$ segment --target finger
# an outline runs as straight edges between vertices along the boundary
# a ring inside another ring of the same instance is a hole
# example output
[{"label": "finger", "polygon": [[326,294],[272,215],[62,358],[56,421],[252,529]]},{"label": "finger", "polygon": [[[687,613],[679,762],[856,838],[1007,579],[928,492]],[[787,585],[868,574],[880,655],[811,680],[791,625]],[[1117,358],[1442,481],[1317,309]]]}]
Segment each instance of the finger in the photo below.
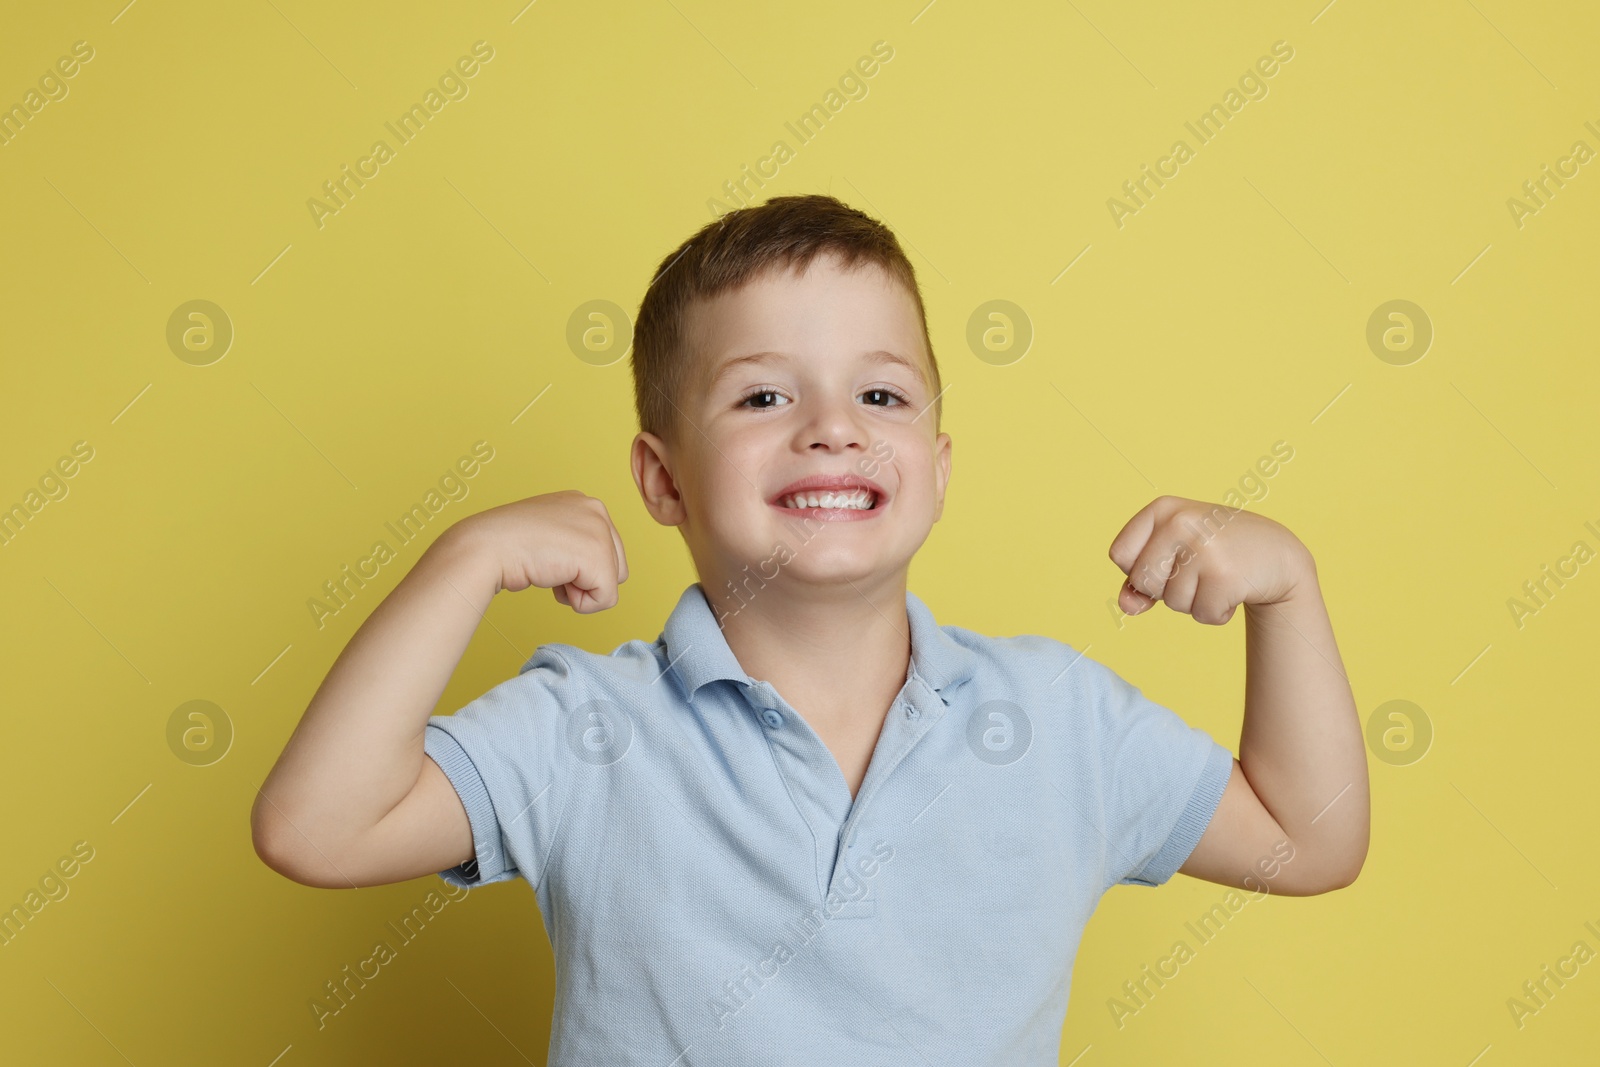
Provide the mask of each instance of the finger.
[{"label": "finger", "polygon": [[[611,552],[605,552],[601,544],[593,544],[592,559],[581,569],[579,578],[575,580],[581,587],[585,604],[581,610],[585,613],[603,611],[619,603],[620,566],[613,539]],[[609,521],[606,528],[611,529]]]},{"label": "finger", "polygon": [[608,553],[603,561],[579,560],[576,572],[566,581],[552,585],[551,590],[557,602],[569,606],[577,613],[588,613],[600,609],[595,606],[599,599],[595,594],[604,586],[603,569],[613,561]]},{"label": "finger", "polygon": [[612,547],[612,552],[606,555],[604,562],[605,569],[602,574],[605,582],[603,588],[597,591],[605,601],[604,607],[614,606],[619,600],[619,585],[627,577],[626,561],[621,549],[620,537],[608,516],[605,521]]},{"label": "finger", "polygon": [[603,609],[597,590],[581,584],[576,580],[564,586],[572,609],[581,614],[592,613]]},{"label": "finger", "polygon": [[1126,614],[1135,615],[1142,613],[1156,602],[1137,590],[1125,579],[1121,586],[1118,599],[1118,605]]},{"label": "finger", "polygon": [[592,524],[596,520],[609,532],[612,528],[601,503],[598,515],[587,517],[572,529],[577,550],[576,571],[565,581],[551,587],[557,601],[571,607],[576,613],[587,614],[605,610],[618,602],[617,591],[619,563],[616,538],[611,536],[610,552],[605,551],[602,535]]},{"label": "finger", "polygon": [[1129,574],[1141,552],[1145,550],[1154,532],[1182,502],[1178,497],[1162,496],[1154,499],[1132,517],[1128,521],[1112,541],[1108,555],[1124,574]]},{"label": "finger", "polygon": [[626,581],[628,574],[626,557],[619,533],[603,501],[596,498],[590,498],[597,508],[613,547],[614,575],[611,580],[613,585]]},{"label": "finger", "polygon": [[1211,625],[1221,625],[1230,620],[1237,606],[1237,602],[1228,593],[1223,582],[1213,579],[1201,580],[1195,596],[1192,614],[1196,621]]},{"label": "finger", "polygon": [[1174,544],[1173,552],[1176,569],[1166,581],[1161,598],[1170,609],[1191,615],[1197,589],[1202,582],[1200,562],[1197,553],[1188,542]]},{"label": "finger", "polygon": [[570,582],[567,588],[572,608],[580,614],[589,614],[603,610],[615,601],[614,595],[608,599],[599,588],[586,588]]},{"label": "finger", "polygon": [[1163,599],[1167,583],[1176,574],[1178,550],[1181,546],[1181,539],[1175,540],[1158,531],[1152,535],[1148,542],[1139,553],[1128,572],[1129,580],[1134,590],[1153,600]]},{"label": "finger", "polygon": [[1108,552],[1109,557],[1125,575],[1130,573],[1139,554],[1145,547],[1154,529],[1156,520],[1155,511],[1157,501],[1152,501],[1130,518],[1114,538]]},{"label": "finger", "polygon": [[628,576],[628,568],[625,553],[619,533],[614,524],[610,520],[608,515],[607,520],[611,538],[614,546],[618,569],[617,581],[620,583],[626,581]]}]

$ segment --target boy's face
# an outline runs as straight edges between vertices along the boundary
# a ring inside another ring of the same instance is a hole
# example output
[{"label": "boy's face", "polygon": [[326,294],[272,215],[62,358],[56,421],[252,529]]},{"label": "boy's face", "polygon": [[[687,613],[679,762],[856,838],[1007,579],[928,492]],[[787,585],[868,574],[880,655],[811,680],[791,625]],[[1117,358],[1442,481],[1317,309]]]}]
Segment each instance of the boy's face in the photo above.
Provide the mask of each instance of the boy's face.
[{"label": "boy's face", "polygon": [[[633,471],[647,507],[659,522],[680,527],[712,605],[724,599],[728,579],[753,593],[765,583],[824,585],[873,582],[902,573],[940,516],[951,465],[951,439],[935,430],[934,396],[917,304],[900,283],[874,264],[845,273],[833,255],[823,254],[798,276],[785,267],[768,271],[739,290],[690,307],[686,335],[696,363],[686,395],[678,398],[677,440],[671,447],[653,434],[639,433],[633,445]],[[870,510],[787,508],[782,498],[794,482],[817,475],[864,478],[877,487]]]}]

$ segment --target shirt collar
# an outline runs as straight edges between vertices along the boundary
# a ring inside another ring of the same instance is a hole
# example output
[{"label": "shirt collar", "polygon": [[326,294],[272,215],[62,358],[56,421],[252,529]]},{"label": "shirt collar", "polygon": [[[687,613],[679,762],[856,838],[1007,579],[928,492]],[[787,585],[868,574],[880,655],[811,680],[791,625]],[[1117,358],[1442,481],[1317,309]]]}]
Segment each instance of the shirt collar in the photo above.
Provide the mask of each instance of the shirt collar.
[{"label": "shirt collar", "polygon": [[[757,682],[738,665],[699,582],[687,586],[666,622],[662,635],[670,671],[678,676],[690,702],[702,686],[714,681],[727,679],[749,687]],[[906,606],[911,628],[912,671],[949,703],[947,692],[972,676],[976,666],[977,654],[959,642],[937,624],[929,608],[909,589],[906,594]]]}]

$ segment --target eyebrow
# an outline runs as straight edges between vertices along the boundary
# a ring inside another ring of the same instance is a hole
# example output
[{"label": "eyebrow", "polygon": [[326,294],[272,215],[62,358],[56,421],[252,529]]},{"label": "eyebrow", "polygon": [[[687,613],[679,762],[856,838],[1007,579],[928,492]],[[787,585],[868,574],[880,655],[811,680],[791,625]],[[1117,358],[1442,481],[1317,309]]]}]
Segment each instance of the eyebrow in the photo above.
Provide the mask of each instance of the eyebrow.
[{"label": "eyebrow", "polygon": [[[785,360],[790,358],[787,353],[764,351],[731,358],[723,363],[712,376],[708,386],[708,391],[739,367]],[[866,358],[875,364],[887,364],[903,366],[912,372],[923,385],[927,386],[927,381],[921,368],[917,363],[897,353],[880,349],[865,354]]]}]

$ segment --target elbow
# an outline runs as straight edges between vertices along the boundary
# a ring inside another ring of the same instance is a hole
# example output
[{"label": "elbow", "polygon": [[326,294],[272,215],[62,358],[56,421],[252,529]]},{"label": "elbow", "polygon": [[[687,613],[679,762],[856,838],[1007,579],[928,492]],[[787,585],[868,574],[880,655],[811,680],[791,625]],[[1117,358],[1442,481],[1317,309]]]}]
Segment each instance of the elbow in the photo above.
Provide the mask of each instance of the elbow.
[{"label": "elbow", "polygon": [[251,810],[250,823],[252,846],[259,860],[269,869],[280,875],[298,882],[288,850],[284,846],[282,839],[283,824],[280,818],[274,817],[258,797]]},{"label": "elbow", "polygon": [[1361,852],[1330,886],[1328,891],[1347,888],[1353,884],[1357,879],[1364,866],[1367,853],[1364,846]]},{"label": "elbow", "polygon": [[[322,838],[320,846],[271,804],[263,805],[258,801],[251,814],[251,838],[256,855],[267,868],[289,880],[303,886],[321,889],[353,889],[383,883],[363,881],[362,867],[346,858],[352,850],[348,844],[334,844]],[[340,856],[343,863],[335,863],[329,855]]]},{"label": "elbow", "polygon": [[303,863],[303,849],[295,848],[293,838],[299,834],[273,807],[259,797],[251,811],[251,838],[254,851],[262,864],[275,873],[298,884],[310,887],[324,887],[322,880],[318,879],[314,870]]},{"label": "elbow", "polygon": [[1317,895],[1347,888],[1354,884],[1363,868],[1368,853],[1364,843],[1361,851],[1341,866],[1331,869],[1319,882],[1317,887],[1302,895]]},{"label": "elbow", "polygon": [[253,841],[257,857],[265,867],[277,874],[297,883],[304,884],[295,874],[292,867],[279,858],[279,854],[264,846],[260,839]]},{"label": "elbow", "polygon": [[1364,866],[1367,854],[1367,842],[1363,841],[1358,850],[1340,856],[1314,855],[1304,848],[1297,848],[1294,854],[1294,863],[1280,868],[1280,874],[1273,882],[1271,891],[1283,896],[1300,897],[1321,895],[1349,887],[1354,884]]},{"label": "elbow", "polygon": [[1353,884],[1363,869],[1369,852],[1370,840],[1370,823],[1365,823],[1362,828],[1358,844],[1352,848],[1342,871],[1340,879],[1332,888],[1346,888]]}]

